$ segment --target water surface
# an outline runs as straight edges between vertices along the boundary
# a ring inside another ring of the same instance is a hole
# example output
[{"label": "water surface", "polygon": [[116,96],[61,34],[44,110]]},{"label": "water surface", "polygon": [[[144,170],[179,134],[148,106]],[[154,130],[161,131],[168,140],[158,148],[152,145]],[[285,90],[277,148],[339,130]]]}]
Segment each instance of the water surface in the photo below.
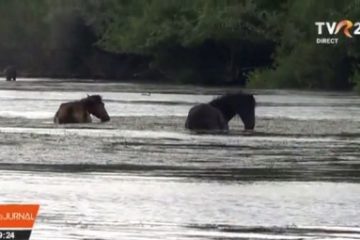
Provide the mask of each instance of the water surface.
[{"label": "water surface", "polygon": [[[256,118],[256,131],[252,133],[244,132],[240,118],[231,120],[231,131],[228,135],[195,134],[184,129],[185,118],[190,107],[197,103],[209,101],[220,94],[234,89],[183,86],[119,83],[88,81],[66,81],[46,79],[19,79],[18,83],[0,82],[0,89],[0,162],[1,202],[33,202],[41,204],[40,215],[33,233],[32,239],[257,239],[360,239],[358,208],[360,203],[359,185],[360,101],[356,95],[334,92],[254,91],[257,101]],[[95,119],[92,124],[71,124],[64,126],[52,124],[52,118],[61,102],[84,98],[88,94],[102,94],[112,121],[104,124]]]}]

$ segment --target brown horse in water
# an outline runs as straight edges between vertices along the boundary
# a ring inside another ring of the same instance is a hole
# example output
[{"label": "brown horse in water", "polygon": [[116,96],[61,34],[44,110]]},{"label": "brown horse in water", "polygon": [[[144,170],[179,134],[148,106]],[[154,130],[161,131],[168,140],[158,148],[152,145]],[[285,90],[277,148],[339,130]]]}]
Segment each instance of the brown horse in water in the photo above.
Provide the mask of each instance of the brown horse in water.
[{"label": "brown horse in water", "polygon": [[74,123],[91,123],[91,114],[98,118],[103,122],[109,121],[110,118],[105,108],[104,104],[100,95],[91,95],[86,98],[76,101],[69,102],[61,104],[59,108],[54,117],[54,122],[59,124]]},{"label": "brown horse in water", "polygon": [[13,66],[8,66],[4,71],[6,77],[6,81],[16,81],[17,73],[16,68]]},{"label": "brown horse in water", "polygon": [[199,104],[191,108],[188,115],[185,125],[187,129],[198,131],[228,131],[229,129],[228,123],[235,115],[239,115],[243,123],[246,130],[253,130],[255,126],[255,108],[256,102],[254,96],[246,93],[238,92],[239,93],[227,94],[219,97],[206,104]]}]

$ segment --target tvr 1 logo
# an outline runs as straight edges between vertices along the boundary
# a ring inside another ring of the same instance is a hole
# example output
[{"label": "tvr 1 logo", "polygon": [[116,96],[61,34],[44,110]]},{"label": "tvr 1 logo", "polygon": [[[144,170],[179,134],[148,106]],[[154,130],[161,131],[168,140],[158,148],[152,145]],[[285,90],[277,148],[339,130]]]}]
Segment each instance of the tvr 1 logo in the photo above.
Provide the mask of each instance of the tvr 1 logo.
[{"label": "tvr 1 logo", "polygon": [[[348,20],[341,20],[343,21],[335,22],[315,22],[316,28],[317,26],[317,34],[320,35],[326,34],[332,36],[336,35],[340,32],[341,32],[348,38],[353,38],[354,35],[360,35],[360,22],[357,22],[353,23],[352,21]],[[319,44],[337,44],[338,42],[338,38],[331,37],[329,38],[317,38],[316,41]]]}]

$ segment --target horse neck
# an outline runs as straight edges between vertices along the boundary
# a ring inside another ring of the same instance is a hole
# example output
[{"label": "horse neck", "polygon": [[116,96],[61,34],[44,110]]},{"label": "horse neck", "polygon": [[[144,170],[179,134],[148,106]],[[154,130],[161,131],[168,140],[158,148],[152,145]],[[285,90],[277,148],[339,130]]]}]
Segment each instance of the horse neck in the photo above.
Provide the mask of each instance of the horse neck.
[{"label": "horse neck", "polygon": [[225,100],[227,99],[216,99],[211,102],[210,101],[210,106],[211,105],[216,108],[222,113],[224,117],[227,122],[231,120],[237,113],[234,108],[230,103]]},{"label": "horse neck", "polygon": [[89,109],[89,105],[87,101],[89,100],[85,99],[81,99],[79,102],[79,104],[81,104],[87,113],[88,112],[90,115]]}]

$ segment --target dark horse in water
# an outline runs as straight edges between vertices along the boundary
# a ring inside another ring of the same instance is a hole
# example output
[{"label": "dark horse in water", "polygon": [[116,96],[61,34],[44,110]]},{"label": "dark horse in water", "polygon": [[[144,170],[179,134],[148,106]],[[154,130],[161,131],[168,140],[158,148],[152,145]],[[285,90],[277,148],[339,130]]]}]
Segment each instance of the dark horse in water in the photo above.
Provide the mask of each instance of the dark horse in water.
[{"label": "dark horse in water", "polygon": [[236,93],[228,94],[217,98],[206,104],[200,104],[193,107],[189,111],[185,126],[186,128],[191,130],[210,131],[225,131],[229,130],[228,123],[237,113],[239,115],[243,123],[246,130],[253,130],[255,126],[255,107],[256,103],[255,99],[253,95],[240,92]]},{"label": "dark horse in water", "polygon": [[91,114],[98,118],[103,122],[109,121],[110,118],[105,108],[104,104],[100,95],[92,95],[77,101],[69,102],[61,104],[59,108],[54,117],[54,122],[59,124],[74,123],[91,123],[91,118],[90,114]]},{"label": "dark horse in water", "polygon": [[5,73],[6,81],[16,81],[17,73],[16,68],[13,66],[9,66],[5,68],[4,73]]}]

